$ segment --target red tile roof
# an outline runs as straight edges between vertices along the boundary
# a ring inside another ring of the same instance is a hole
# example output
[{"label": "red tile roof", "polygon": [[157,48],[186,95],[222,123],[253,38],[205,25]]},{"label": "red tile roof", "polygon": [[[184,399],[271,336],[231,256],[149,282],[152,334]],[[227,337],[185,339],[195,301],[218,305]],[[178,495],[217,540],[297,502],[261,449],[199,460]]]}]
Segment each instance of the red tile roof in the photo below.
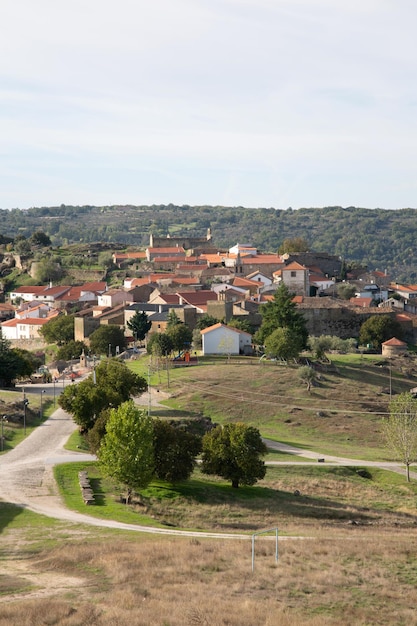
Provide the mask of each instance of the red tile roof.
[{"label": "red tile roof", "polygon": [[404,346],[408,345],[404,342],[394,337],[382,343],[382,345],[387,346]]},{"label": "red tile roof", "polygon": [[294,261],[282,268],[282,271],[289,270],[306,270],[307,268],[299,263],[295,261]]}]

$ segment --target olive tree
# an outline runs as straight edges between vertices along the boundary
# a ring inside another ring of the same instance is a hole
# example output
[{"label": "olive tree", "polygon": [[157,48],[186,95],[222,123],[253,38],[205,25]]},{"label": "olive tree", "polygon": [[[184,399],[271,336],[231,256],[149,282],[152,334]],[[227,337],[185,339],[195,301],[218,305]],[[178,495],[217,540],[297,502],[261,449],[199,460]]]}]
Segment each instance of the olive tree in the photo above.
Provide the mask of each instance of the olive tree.
[{"label": "olive tree", "polygon": [[382,426],[382,432],[387,445],[396,460],[404,463],[406,470],[407,481],[410,481],[410,467],[411,463],[417,462],[417,401],[410,392],[405,392],[392,399],[389,405],[390,412],[388,417],[384,419]]}]

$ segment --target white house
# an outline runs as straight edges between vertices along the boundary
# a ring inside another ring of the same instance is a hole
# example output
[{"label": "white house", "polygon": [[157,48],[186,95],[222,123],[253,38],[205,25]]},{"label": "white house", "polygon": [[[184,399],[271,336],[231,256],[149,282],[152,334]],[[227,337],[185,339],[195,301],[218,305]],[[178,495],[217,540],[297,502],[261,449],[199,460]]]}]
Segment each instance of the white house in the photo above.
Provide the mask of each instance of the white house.
[{"label": "white house", "polygon": [[47,318],[32,318],[20,319],[16,318],[7,321],[0,324],[2,332],[2,336],[6,339],[13,340],[28,340],[41,338],[39,331],[42,326],[50,321],[51,317]]},{"label": "white house", "polygon": [[201,330],[202,344],[203,355],[214,354],[224,354],[229,355],[250,354],[252,347],[252,338],[250,333],[220,323]]}]

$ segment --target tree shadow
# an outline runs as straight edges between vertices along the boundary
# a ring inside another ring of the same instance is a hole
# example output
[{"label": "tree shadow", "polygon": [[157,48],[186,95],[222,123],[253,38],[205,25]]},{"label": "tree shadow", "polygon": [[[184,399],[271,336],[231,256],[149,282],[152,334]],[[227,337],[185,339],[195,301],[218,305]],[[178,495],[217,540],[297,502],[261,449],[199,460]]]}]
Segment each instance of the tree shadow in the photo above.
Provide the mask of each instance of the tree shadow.
[{"label": "tree shadow", "polygon": [[102,479],[99,477],[93,478],[89,477],[90,483],[94,496],[94,506],[106,506],[107,501],[106,497],[106,493],[102,485]]},{"label": "tree shadow", "polygon": [[0,501],[0,533],[19,515],[23,512],[23,508],[13,504],[2,501]]}]

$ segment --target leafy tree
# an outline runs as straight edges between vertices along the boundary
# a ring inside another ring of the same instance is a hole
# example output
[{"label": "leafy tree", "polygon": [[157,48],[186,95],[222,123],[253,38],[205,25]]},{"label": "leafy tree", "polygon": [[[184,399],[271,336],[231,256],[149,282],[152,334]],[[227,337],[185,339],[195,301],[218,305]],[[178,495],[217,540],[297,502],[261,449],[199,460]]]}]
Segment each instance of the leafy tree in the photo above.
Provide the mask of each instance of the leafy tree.
[{"label": "leafy tree", "polygon": [[73,359],[78,359],[83,352],[87,354],[88,348],[84,342],[77,340],[78,341],[72,340],[61,346],[57,352],[57,359],[67,361]]},{"label": "leafy tree", "polygon": [[23,378],[28,377],[38,369],[43,363],[43,359],[31,352],[27,350],[20,348],[12,348],[11,351],[17,358],[17,378]]},{"label": "leafy tree", "polygon": [[302,382],[306,384],[308,393],[310,393],[313,384],[317,377],[314,369],[306,365],[302,367],[298,370],[298,374],[299,378]]},{"label": "leafy tree", "polygon": [[202,339],[201,332],[199,329],[195,328],[194,329],[192,333],[192,343],[195,349],[201,349],[202,347]]},{"label": "leafy tree", "polygon": [[48,235],[41,231],[37,231],[31,235],[29,242],[34,246],[39,246],[44,247],[49,246],[51,245],[51,241]]},{"label": "leafy tree", "polygon": [[100,266],[108,269],[112,267],[113,263],[113,259],[112,254],[110,251],[103,251],[98,254],[98,263]]},{"label": "leafy tree", "polygon": [[264,343],[266,354],[273,357],[281,358],[286,360],[298,357],[302,349],[301,337],[293,330],[287,327],[280,327],[267,336]]},{"label": "leafy tree", "polygon": [[136,312],[131,319],[127,321],[127,326],[132,332],[135,340],[139,341],[143,341],[145,338],[152,325],[146,313],[142,311],[136,311]]},{"label": "leafy tree", "polygon": [[245,316],[241,316],[237,317],[232,317],[230,321],[226,324],[229,326],[238,329],[253,335],[255,331],[253,326],[248,320]]},{"label": "leafy tree", "polygon": [[166,333],[152,333],[149,338],[147,345],[147,350],[148,354],[152,354],[158,356],[166,356],[171,353],[173,349],[173,345],[171,337]]},{"label": "leafy tree", "polygon": [[309,245],[307,241],[302,237],[296,237],[292,238],[285,238],[278,251],[280,253],[278,254],[307,252],[309,249]]},{"label": "leafy tree", "polygon": [[168,328],[166,333],[170,339],[172,343],[173,349],[179,352],[185,349],[190,347],[192,340],[192,332],[190,328],[185,324],[180,322],[180,323],[175,325]]},{"label": "leafy tree", "polygon": [[101,412],[94,423],[92,427],[85,435],[86,440],[91,453],[97,455],[102,441],[106,433],[106,426],[110,413],[111,409],[109,408],[101,411]]},{"label": "leafy tree", "polygon": [[36,270],[35,277],[38,282],[45,283],[51,281],[57,281],[61,279],[64,273],[64,272],[60,264],[55,262],[49,258],[45,256],[38,264]]},{"label": "leafy tree", "polygon": [[205,312],[198,320],[195,326],[195,328],[201,331],[202,330],[218,323],[219,323],[220,320],[206,313]]},{"label": "leafy tree", "polygon": [[90,347],[93,353],[97,354],[103,354],[108,355],[110,350],[112,356],[116,355],[116,348],[118,347],[121,352],[126,348],[127,344],[126,338],[122,329],[116,325],[110,324],[108,325],[100,325],[90,336]]},{"label": "leafy tree", "polygon": [[369,345],[380,351],[382,343],[394,337],[401,340],[403,336],[403,330],[401,324],[391,316],[387,315],[373,315],[366,320],[361,326],[359,336],[359,340],[362,345]]},{"label": "leafy tree", "polygon": [[84,432],[89,431],[94,425],[101,412],[110,407],[116,407],[130,399],[130,395],[141,395],[147,388],[147,383],[145,379],[132,372],[123,362],[111,359],[99,364],[95,370],[95,378],[92,374],[86,379],[77,384],[65,388],[58,400],[61,407],[73,415],[74,420]]},{"label": "leafy tree", "polygon": [[178,325],[182,323],[180,319],[174,309],[171,309],[168,314],[167,319],[167,331]]},{"label": "leafy tree", "polygon": [[29,353],[19,349],[12,349],[10,341],[3,337],[0,327],[0,384],[6,387],[12,386],[15,380],[21,377],[30,375],[36,368],[33,361],[29,358]]},{"label": "leafy tree", "polygon": [[14,242],[14,247],[16,251],[20,254],[28,254],[31,250],[30,242],[24,237],[22,236],[17,236]]},{"label": "leafy tree", "polygon": [[74,315],[58,315],[57,317],[53,318],[38,330],[39,332],[47,343],[56,343],[60,346],[74,340]]},{"label": "leafy tree", "polygon": [[248,485],[253,485],[260,479],[264,478],[266,472],[265,463],[260,457],[266,454],[267,448],[263,442],[258,429],[241,423],[235,423],[218,426],[204,435],[202,445],[202,473],[217,475],[232,481],[232,488],[238,488],[239,484]]},{"label": "leafy tree", "polygon": [[275,292],[273,300],[263,304],[260,308],[260,312],[262,316],[262,323],[260,328],[256,335],[256,341],[263,345],[267,336],[271,334],[278,328],[290,328],[299,338],[300,351],[307,347],[308,333],[305,320],[303,316],[297,309],[296,305],[293,301],[293,297],[285,283],[281,282],[279,286]]},{"label": "leafy tree", "polygon": [[392,399],[389,406],[390,416],[384,419],[382,427],[382,432],[387,445],[393,454],[395,459],[403,463],[406,467],[406,471],[407,481],[410,482],[410,464],[417,461],[417,401],[410,392],[405,392]]},{"label": "leafy tree", "polygon": [[160,479],[172,483],[188,479],[193,471],[195,464],[195,457],[201,452],[201,438],[179,427],[174,426],[165,421],[154,420],[154,441],[155,475]]},{"label": "leafy tree", "polygon": [[310,349],[318,360],[324,357],[326,353],[332,350],[345,354],[351,352],[355,352],[357,348],[357,340],[353,338],[345,339],[341,339],[340,337],[329,335],[322,335],[318,337],[310,336],[309,339],[309,345]]},{"label": "leafy tree", "polygon": [[322,359],[325,355],[325,353],[332,349],[333,343],[333,337],[328,335],[323,335],[318,337],[309,337],[309,343],[310,349],[314,352],[316,359]]},{"label": "leafy tree", "polygon": [[339,283],[337,286],[337,293],[338,297],[345,300],[349,300],[351,298],[355,296],[356,290],[357,290],[355,286],[348,283]]},{"label": "leafy tree", "polygon": [[148,416],[146,411],[136,408],[133,401],[122,403],[117,409],[112,409],[106,424],[106,434],[101,443],[98,454],[100,464],[106,474],[125,486],[126,490],[126,505],[130,502],[132,491],[138,492],[149,484],[154,474],[154,454],[153,441],[154,431],[152,418]]}]

